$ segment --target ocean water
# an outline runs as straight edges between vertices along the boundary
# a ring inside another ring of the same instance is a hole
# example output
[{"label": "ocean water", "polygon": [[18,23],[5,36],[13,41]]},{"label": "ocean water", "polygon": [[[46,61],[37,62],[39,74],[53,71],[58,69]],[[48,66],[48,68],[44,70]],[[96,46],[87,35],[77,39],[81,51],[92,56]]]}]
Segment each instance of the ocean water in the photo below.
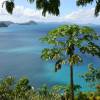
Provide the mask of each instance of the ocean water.
[{"label": "ocean water", "polygon": [[[23,77],[24,76],[29,78],[30,82],[31,85],[38,88],[39,87],[44,84],[46,84],[49,86],[55,85],[58,84],[69,84],[70,80],[70,76],[69,78],[70,72],[69,67],[67,64],[66,66],[64,65],[61,70],[55,73],[54,68],[54,63],[50,62],[46,62],[44,61],[40,58],[41,52],[43,48],[47,47],[45,44],[41,43],[41,41],[39,39],[46,34],[47,34],[47,32],[59,26],[61,24],[57,24],[51,23],[53,24],[47,23],[48,24],[41,23],[43,24],[31,25],[11,25],[8,27],[4,28],[0,28],[0,78],[7,77],[5,76],[11,75],[16,77],[17,78]],[[91,88],[88,88],[88,86],[86,82],[81,78],[80,79],[79,75],[87,71],[87,68],[88,64],[93,63],[95,67],[100,68],[100,59],[96,57],[93,57],[89,55],[82,55],[84,61],[82,65],[76,66],[74,68],[74,80],[75,84],[79,84],[83,87],[82,90],[87,91],[91,90]],[[100,27],[98,26],[92,26],[98,33],[99,35],[100,33]],[[100,41],[97,43],[100,44]]]}]

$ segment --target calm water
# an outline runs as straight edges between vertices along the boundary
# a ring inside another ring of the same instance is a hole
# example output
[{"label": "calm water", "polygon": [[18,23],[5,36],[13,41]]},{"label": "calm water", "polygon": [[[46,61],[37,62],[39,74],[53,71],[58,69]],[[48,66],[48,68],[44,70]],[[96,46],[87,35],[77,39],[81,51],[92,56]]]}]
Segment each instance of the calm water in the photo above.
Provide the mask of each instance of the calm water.
[{"label": "calm water", "polygon": [[[49,31],[55,28],[60,25],[56,24],[39,24],[37,25],[30,25],[26,26],[16,25],[12,25],[7,28],[0,28],[0,76],[1,78],[6,76],[11,75],[15,76],[17,78],[24,76],[28,77],[32,85],[36,87],[40,87],[42,84],[46,84],[49,86],[56,84],[69,84],[70,79],[69,76],[69,67],[67,66],[63,66],[61,70],[59,72],[55,73],[54,70],[54,65],[52,62],[48,62],[42,61],[40,57],[41,51],[46,45],[41,43],[39,39],[40,39],[40,37],[44,35]],[[82,90],[88,90],[90,89],[86,87],[87,85],[84,81],[84,80],[79,77],[80,74],[85,72],[86,70],[87,72],[87,66],[89,63],[93,63],[95,66],[96,67],[100,67],[100,62],[99,58],[93,57],[89,55],[85,55],[84,57],[83,55],[84,61],[84,62],[82,65],[74,67],[74,72],[75,76],[74,78],[75,84],[81,84],[81,85],[86,88]],[[100,30],[99,26],[98,27],[94,27],[98,33]]]}]

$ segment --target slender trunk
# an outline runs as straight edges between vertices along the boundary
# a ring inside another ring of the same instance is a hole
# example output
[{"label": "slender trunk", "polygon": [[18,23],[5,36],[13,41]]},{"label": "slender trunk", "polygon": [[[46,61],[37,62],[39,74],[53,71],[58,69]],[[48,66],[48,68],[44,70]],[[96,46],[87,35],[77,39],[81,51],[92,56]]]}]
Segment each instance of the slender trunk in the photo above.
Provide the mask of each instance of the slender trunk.
[{"label": "slender trunk", "polygon": [[70,65],[70,83],[71,87],[69,88],[71,88],[70,95],[70,100],[74,100],[74,87],[73,74],[73,67],[74,66]]}]

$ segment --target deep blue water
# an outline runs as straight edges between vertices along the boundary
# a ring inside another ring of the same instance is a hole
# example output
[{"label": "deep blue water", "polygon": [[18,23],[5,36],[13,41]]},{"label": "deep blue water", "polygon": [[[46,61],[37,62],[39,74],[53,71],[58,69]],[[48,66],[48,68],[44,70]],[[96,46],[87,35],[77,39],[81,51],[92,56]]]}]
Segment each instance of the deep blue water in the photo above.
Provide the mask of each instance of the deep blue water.
[{"label": "deep blue water", "polygon": [[[0,78],[2,78],[6,76],[11,75],[15,76],[17,78],[24,76],[28,77],[30,81],[31,84],[36,87],[40,87],[42,84],[46,84],[49,86],[57,84],[69,84],[70,80],[69,75],[69,66],[63,66],[61,70],[56,73],[55,74],[54,67],[54,63],[50,62],[46,62],[40,59],[41,50],[47,45],[41,43],[41,42],[39,39],[52,29],[53,29],[60,25],[58,24],[38,24],[36,25],[12,25],[6,28],[0,28]],[[96,67],[100,67],[100,59],[96,57],[93,57],[89,55],[83,55],[84,61],[82,65],[74,67],[74,80],[75,84],[80,84],[83,86],[82,90],[89,90],[89,88],[87,88],[87,84],[84,80],[79,77],[79,75],[87,71],[87,66],[89,63],[93,63],[95,66]],[[97,28],[97,26],[93,28],[98,32],[99,35],[100,30],[99,25]],[[99,44],[100,42],[100,41],[98,42]]]}]

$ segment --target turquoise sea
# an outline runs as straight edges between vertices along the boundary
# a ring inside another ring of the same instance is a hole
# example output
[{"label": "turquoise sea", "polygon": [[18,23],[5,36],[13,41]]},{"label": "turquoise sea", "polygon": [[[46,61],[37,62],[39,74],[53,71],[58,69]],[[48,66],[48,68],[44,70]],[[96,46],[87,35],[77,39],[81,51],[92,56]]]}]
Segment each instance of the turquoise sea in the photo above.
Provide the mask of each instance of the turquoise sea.
[{"label": "turquoise sea", "polygon": [[[68,65],[66,66],[64,65],[61,70],[55,73],[54,68],[54,63],[50,62],[46,62],[42,60],[41,60],[40,56],[41,54],[41,50],[46,47],[47,47],[47,45],[42,43],[41,42],[39,39],[46,34],[47,34],[47,32],[59,26],[61,24],[49,23],[40,23],[42,24],[32,25],[11,25],[8,27],[4,28],[0,28],[0,78],[7,77],[5,76],[11,75],[16,77],[17,78],[21,78],[19,77],[25,76],[29,78],[31,84],[36,87],[40,87],[41,85],[46,84],[49,86],[51,86],[57,84],[69,84],[70,80],[69,75],[70,75],[69,71],[69,67]],[[76,66],[74,68],[74,80],[75,84],[79,84],[83,87],[82,90],[87,91],[87,90],[91,90],[91,88],[88,88],[87,84],[84,80],[79,77],[79,75],[87,71],[87,68],[88,64],[93,63],[95,67],[100,68],[100,59],[96,57],[93,57],[89,55],[82,55],[84,61],[82,65]],[[100,26],[92,26],[98,33],[99,35],[100,33]],[[100,44],[100,41],[97,43]]]}]

